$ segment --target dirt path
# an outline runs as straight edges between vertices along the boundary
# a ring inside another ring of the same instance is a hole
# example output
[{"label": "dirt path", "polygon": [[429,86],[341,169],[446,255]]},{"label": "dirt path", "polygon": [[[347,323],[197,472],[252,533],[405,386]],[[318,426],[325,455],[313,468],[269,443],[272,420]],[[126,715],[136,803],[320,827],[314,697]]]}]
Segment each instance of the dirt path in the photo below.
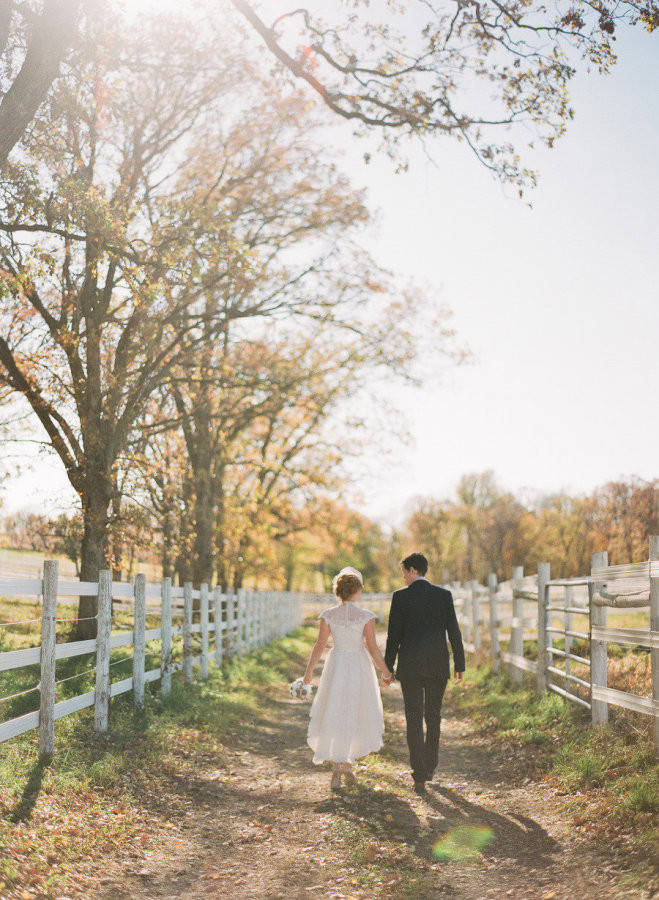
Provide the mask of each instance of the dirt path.
[{"label": "dirt path", "polygon": [[[329,789],[329,769],[313,766],[305,738],[309,705],[288,698],[283,689],[271,690],[267,714],[249,717],[231,737],[232,749],[200,760],[192,751],[171,774],[172,796],[164,809],[154,797],[154,817],[165,824],[149,851],[118,863],[109,862],[94,896],[109,898],[336,898],[362,897],[475,898],[569,898],[642,897],[637,889],[621,887],[620,874],[571,825],[558,800],[542,786],[526,783],[518,762],[503,751],[486,746],[468,721],[457,719],[449,695],[445,706],[438,776],[422,799],[411,791],[400,689],[397,685],[385,693],[386,748],[374,761],[359,767],[360,787],[333,795]],[[473,825],[489,828],[493,839],[474,860],[436,860],[431,848],[448,834],[464,834]]]}]

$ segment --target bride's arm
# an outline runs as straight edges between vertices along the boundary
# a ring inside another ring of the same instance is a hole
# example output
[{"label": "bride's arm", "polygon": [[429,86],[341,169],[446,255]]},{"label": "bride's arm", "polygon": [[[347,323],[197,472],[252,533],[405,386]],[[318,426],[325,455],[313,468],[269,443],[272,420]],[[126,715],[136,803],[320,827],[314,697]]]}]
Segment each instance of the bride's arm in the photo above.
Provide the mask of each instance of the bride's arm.
[{"label": "bride's arm", "polygon": [[320,622],[318,638],[313,648],[305,673],[303,680],[306,685],[312,683],[313,672],[323,652],[330,634],[330,628],[326,620],[321,618]]},{"label": "bride's arm", "polygon": [[366,645],[375,665],[383,674],[384,678],[390,678],[392,674],[387,666],[376,641],[374,619],[370,619],[366,624],[364,628],[364,634]]}]

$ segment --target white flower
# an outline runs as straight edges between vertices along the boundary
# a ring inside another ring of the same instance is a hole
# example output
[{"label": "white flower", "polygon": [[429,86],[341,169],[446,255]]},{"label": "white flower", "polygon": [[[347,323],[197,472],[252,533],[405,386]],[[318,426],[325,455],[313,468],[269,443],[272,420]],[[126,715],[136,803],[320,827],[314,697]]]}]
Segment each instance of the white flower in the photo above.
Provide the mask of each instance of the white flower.
[{"label": "white flower", "polygon": [[297,699],[306,699],[311,696],[312,686],[309,684],[305,684],[302,678],[298,678],[288,686],[291,696]]}]

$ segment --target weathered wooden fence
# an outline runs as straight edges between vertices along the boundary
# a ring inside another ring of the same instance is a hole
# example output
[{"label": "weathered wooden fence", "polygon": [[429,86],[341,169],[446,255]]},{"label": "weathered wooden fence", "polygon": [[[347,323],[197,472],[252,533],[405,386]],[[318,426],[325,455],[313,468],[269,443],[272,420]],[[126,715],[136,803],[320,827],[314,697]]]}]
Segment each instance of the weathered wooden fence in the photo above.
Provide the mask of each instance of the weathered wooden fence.
[{"label": "weathered wooden fence", "polygon": [[[379,592],[364,592],[359,602],[359,606],[370,610],[376,613],[378,618],[382,623],[388,613],[390,604],[391,596],[390,594]],[[307,615],[317,615],[324,610],[337,604],[337,598],[333,593],[325,592],[327,593],[304,594],[304,608]]]},{"label": "weathered wooden fence", "polygon": [[[590,575],[568,579],[551,579],[550,563],[539,563],[537,575],[525,576],[522,567],[515,567],[512,580],[498,584],[496,574],[489,575],[487,587],[474,581],[444,585],[452,591],[467,652],[489,654],[495,672],[505,669],[517,683],[521,682],[525,673],[535,677],[539,692],[551,691],[590,710],[593,724],[600,725],[608,720],[609,705],[653,717],[655,746],[659,755],[659,535],[650,538],[649,559],[643,563],[609,566],[606,552],[593,554]],[[608,687],[608,644],[625,645],[649,650],[651,661],[651,696],[643,696]],[[648,608],[649,612],[647,627],[619,627],[607,622],[607,611],[640,610]],[[488,637],[486,648],[483,638],[486,633]]]},{"label": "weathered wooden fence", "polygon": [[[100,573],[98,584],[59,579],[57,562],[46,562],[43,579],[0,578],[0,596],[41,598],[41,646],[0,652],[0,672],[39,665],[40,683],[28,691],[40,692],[40,708],[0,723],[0,743],[38,727],[42,754],[51,754],[54,747],[54,721],[64,716],[94,705],[94,728],[100,732],[107,731],[110,699],[132,689],[136,708],[144,704],[145,683],[160,680],[163,694],[170,693],[172,673],[182,668],[185,683],[189,683],[197,666],[203,679],[207,677],[211,658],[220,667],[225,658],[241,657],[299,626],[305,612],[319,611],[336,602],[334,595],[241,590],[235,593],[205,586],[194,592],[191,583],[177,589],[168,578],[160,584],[149,584],[141,574],[130,584],[112,582],[110,571]],[[651,537],[648,562],[608,567],[607,553],[594,554],[590,575],[569,579],[552,579],[549,563],[540,563],[536,575],[526,576],[522,567],[514,568],[512,580],[498,584],[493,573],[484,587],[475,581],[447,584],[453,594],[467,652],[490,655],[495,672],[505,668],[518,684],[525,674],[535,676],[538,692],[551,691],[590,710],[594,725],[606,723],[610,705],[653,717],[655,745],[659,754],[659,537]],[[651,696],[640,696],[608,686],[608,644],[613,643],[651,651]],[[97,639],[57,644],[56,633],[58,602],[82,595],[98,596]],[[95,653],[95,690],[56,702],[56,661]],[[112,650],[131,646],[133,676],[112,682],[111,667],[127,659],[111,661]],[[613,616],[617,612],[648,609],[647,627],[616,627]],[[388,594],[363,594],[362,603],[383,617],[388,610]],[[133,630],[116,631],[112,626],[113,611],[133,612]],[[146,643],[159,640],[160,666],[146,671]],[[182,637],[182,659],[172,662],[173,639]],[[146,628],[147,611],[161,619],[159,628]],[[195,634],[199,652],[192,650]]]},{"label": "weathered wooden fence", "polygon": [[[40,680],[37,686],[21,693],[40,692],[40,708],[0,723],[0,743],[30,730],[39,728],[41,754],[48,755],[54,750],[54,724],[56,720],[88,707],[94,706],[94,727],[97,732],[107,732],[110,698],[132,690],[136,708],[144,706],[145,683],[160,680],[163,694],[170,694],[172,673],[182,668],[185,683],[192,682],[194,667],[199,667],[202,680],[208,677],[212,641],[214,662],[219,668],[225,658],[241,657],[290,632],[302,622],[304,596],[300,593],[244,590],[226,592],[203,585],[196,592],[189,583],[181,588],[172,586],[171,579],[165,578],[161,584],[148,584],[144,575],[138,575],[132,584],[113,582],[110,571],[100,572],[99,581],[92,583],[59,579],[57,561],[47,561],[44,566],[43,579],[0,578],[0,596],[41,599],[41,646],[0,652],[0,672],[39,664]],[[98,596],[97,638],[57,644],[58,602],[77,596]],[[64,681],[56,678],[56,661],[94,653],[95,690],[55,702],[56,686]],[[112,649],[132,646],[132,676],[115,681],[111,680],[111,666],[127,661],[125,657],[115,662],[111,660]],[[113,615],[118,609],[133,611],[133,630],[113,631]],[[160,666],[146,671],[146,643],[160,641]],[[182,638],[182,659],[172,662],[172,641],[179,634]],[[147,610],[161,619],[159,628],[146,628]],[[199,634],[200,652],[193,653],[193,637]],[[19,623],[0,623],[2,629]],[[13,699],[0,696],[0,701]]]}]

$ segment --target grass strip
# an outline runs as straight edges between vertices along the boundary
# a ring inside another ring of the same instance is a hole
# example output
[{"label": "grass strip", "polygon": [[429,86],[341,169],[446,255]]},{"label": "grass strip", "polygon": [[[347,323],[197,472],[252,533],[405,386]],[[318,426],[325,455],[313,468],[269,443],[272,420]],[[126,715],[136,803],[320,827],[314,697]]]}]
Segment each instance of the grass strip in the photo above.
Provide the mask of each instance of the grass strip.
[{"label": "grass strip", "polygon": [[171,780],[208,762],[210,755],[218,766],[226,762],[224,753],[237,729],[249,727],[250,719],[266,704],[265,687],[291,679],[299,670],[312,642],[311,630],[304,628],[244,659],[234,661],[219,672],[213,667],[208,681],[184,686],[180,674],[174,677],[171,696],[165,699],[159,691],[147,688],[144,713],[135,713],[130,694],[112,700],[109,733],[100,736],[93,731],[93,711],[87,710],[56,722],[55,755],[47,766],[38,760],[38,734],[28,733],[0,746],[0,898],[72,896],[84,895],[93,882],[94,870],[105,856],[129,853],[144,858],[157,830],[170,827]]},{"label": "grass strip", "polygon": [[610,722],[602,728],[592,728],[589,712],[549,691],[540,697],[532,686],[514,684],[504,675],[496,676],[488,665],[467,671],[463,690],[452,694],[452,709],[476,724],[481,735],[513,750],[531,778],[543,782],[565,801],[574,828],[613,851],[626,868],[634,871],[629,877],[659,890],[659,865],[656,851],[659,844],[659,771],[653,745],[651,720],[615,709],[610,709]]}]

